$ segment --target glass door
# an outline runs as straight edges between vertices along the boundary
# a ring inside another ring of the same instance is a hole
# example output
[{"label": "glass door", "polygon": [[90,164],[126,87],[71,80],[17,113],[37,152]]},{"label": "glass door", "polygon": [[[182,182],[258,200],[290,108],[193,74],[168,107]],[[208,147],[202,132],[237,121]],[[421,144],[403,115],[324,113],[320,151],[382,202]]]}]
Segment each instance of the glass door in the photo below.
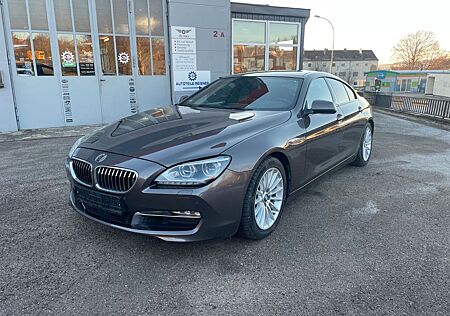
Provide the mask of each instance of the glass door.
[{"label": "glass door", "polygon": [[125,0],[96,0],[95,5],[97,32],[97,39],[96,44],[101,67],[99,75],[100,90],[103,118],[103,122],[111,122],[121,118],[138,112],[137,103],[136,98],[130,99],[130,91],[135,89],[135,83],[133,65],[133,56],[131,47],[130,24],[130,18],[131,4]]},{"label": "glass door", "polygon": [[52,50],[49,14],[51,8],[47,0],[8,0],[5,6],[5,17],[6,35],[11,56],[14,56],[14,61],[12,66],[15,100],[18,112],[19,123],[22,129],[28,129],[44,127],[64,126],[64,117],[61,108],[59,89],[54,89],[59,86],[57,76],[55,72],[55,49]]}]

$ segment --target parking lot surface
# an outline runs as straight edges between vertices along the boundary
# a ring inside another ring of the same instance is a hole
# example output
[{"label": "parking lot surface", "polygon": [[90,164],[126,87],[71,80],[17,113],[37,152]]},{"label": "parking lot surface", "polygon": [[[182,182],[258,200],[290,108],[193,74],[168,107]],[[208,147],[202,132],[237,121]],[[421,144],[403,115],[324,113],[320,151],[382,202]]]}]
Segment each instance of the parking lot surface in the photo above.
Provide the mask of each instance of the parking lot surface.
[{"label": "parking lot surface", "polygon": [[186,244],[170,243],[109,228],[83,218],[68,206],[68,185],[62,165],[75,137],[0,142],[0,315],[39,314],[146,314],[201,315],[234,314],[260,315],[315,314],[435,314],[450,315],[450,132],[377,113],[373,157],[366,168],[346,167],[324,177],[308,188],[290,198],[278,228],[269,238],[261,241],[251,241],[238,238]]}]

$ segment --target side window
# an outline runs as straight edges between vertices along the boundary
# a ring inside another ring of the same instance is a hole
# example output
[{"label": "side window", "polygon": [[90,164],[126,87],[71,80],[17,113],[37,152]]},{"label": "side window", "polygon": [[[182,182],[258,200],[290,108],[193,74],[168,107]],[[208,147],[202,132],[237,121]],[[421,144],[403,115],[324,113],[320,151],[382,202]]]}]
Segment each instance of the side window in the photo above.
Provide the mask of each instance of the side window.
[{"label": "side window", "polygon": [[356,99],[356,96],[353,90],[346,85],[344,85],[345,88],[350,99],[350,101],[352,101]]},{"label": "side window", "polygon": [[313,101],[317,100],[321,100],[333,102],[332,96],[327,84],[326,83],[324,79],[320,78],[321,79],[316,79],[314,80],[310,83],[306,97],[306,108],[310,109],[313,102]]},{"label": "side window", "polygon": [[346,90],[343,84],[340,82],[336,80],[327,78],[326,80],[330,85],[334,93],[336,98],[336,102],[338,105],[341,104],[349,102],[350,100]]}]

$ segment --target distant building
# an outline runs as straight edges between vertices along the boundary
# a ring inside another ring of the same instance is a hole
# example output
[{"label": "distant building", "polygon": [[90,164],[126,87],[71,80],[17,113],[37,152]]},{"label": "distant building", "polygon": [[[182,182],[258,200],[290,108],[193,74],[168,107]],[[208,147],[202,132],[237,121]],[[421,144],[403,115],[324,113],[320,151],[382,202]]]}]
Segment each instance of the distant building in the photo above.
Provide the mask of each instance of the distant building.
[{"label": "distant building", "polygon": [[[427,78],[431,75],[445,74],[449,75],[450,71],[434,70],[398,70],[394,71],[382,70],[370,71],[366,73],[365,91],[395,92],[425,93],[425,89],[427,85]],[[438,82],[437,88],[440,84]],[[430,85],[430,90],[432,90]]]},{"label": "distant building", "polygon": [[[350,84],[355,87],[363,87],[365,82],[365,73],[371,71],[378,70],[378,59],[372,50],[345,50],[335,50],[334,55],[332,69],[332,73],[341,78]],[[322,71],[329,72],[330,70],[331,51],[327,49],[323,50],[305,50],[304,53],[303,69],[307,70]]]},{"label": "distant building", "polygon": [[450,98],[450,71],[449,71],[445,73],[432,73],[428,74],[426,87],[425,94],[446,97]]}]

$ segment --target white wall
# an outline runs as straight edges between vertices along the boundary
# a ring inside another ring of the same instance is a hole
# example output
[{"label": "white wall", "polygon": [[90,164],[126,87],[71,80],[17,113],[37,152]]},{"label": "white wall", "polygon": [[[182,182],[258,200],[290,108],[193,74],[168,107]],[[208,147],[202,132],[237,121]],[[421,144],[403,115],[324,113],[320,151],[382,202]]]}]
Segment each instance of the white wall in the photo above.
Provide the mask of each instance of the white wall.
[{"label": "white wall", "polygon": [[[434,87],[432,93],[434,95],[439,96],[450,97],[450,74],[433,74],[428,76],[430,77],[428,78],[433,77],[435,78],[434,83]],[[428,84],[428,79],[427,82]]]},{"label": "white wall", "polygon": [[14,107],[12,91],[11,83],[8,64],[7,59],[7,53],[4,34],[2,15],[0,13],[0,71],[3,79],[4,87],[0,89],[0,131],[17,131],[17,126]]}]

